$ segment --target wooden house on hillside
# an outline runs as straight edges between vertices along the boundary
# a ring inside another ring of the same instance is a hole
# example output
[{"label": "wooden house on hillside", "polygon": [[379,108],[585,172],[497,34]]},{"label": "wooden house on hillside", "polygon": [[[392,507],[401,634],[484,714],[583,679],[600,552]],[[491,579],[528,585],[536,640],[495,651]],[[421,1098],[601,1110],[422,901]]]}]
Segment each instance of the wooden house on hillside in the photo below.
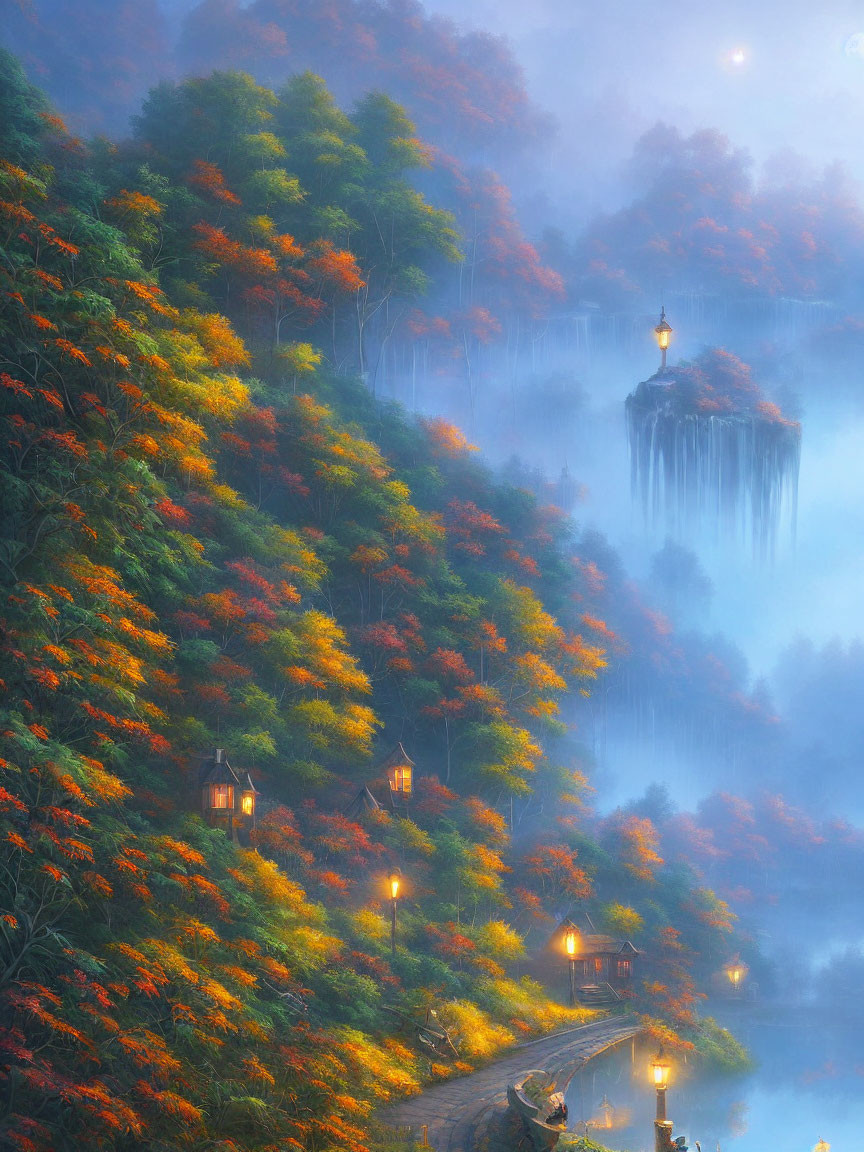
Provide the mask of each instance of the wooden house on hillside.
[{"label": "wooden house on hillside", "polygon": [[[581,1003],[595,1005],[617,1001],[632,993],[636,986],[636,975],[641,952],[629,940],[593,932],[585,933],[568,917],[560,923],[548,941],[547,952],[573,964],[575,972],[576,993]],[[566,943],[568,935],[576,934],[576,945],[572,957],[568,954]]]},{"label": "wooden house on hillside", "polygon": [[369,783],[362,786],[344,813],[353,819],[367,812],[381,809],[383,805],[376,796],[374,790],[379,794],[386,789],[389,806],[393,811],[407,813],[414,789],[414,763],[406,752],[400,741],[377,766],[377,777]]},{"label": "wooden house on hillside", "polygon": [[234,770],[221,748],[217,748],[214,754],[199,767],[199,785],[202,813],[205,819],[212,827],[222,827],[233,841],[248,844],[251,832],[255,829],[258,793],[247,770]]}]

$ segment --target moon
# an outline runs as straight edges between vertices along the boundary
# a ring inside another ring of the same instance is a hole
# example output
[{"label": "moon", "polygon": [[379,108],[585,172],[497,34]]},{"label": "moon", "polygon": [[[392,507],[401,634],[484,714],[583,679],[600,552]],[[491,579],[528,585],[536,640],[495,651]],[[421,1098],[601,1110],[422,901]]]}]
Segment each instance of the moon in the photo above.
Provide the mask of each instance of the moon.
[{"label": "moon", "polygon": [[[746,55],[743,49],[737,48],[731,53],[731,61],[734,65],[739,66],[744,64],[746,60]],[[861,40],[864,40],[863,36]]]},{"label": "moon", "polygon": [[858,32],[849,36],[845,42],[844,47],[845,55],[849,57],[856,57],[860,59],[864,59],[864,32]]}]

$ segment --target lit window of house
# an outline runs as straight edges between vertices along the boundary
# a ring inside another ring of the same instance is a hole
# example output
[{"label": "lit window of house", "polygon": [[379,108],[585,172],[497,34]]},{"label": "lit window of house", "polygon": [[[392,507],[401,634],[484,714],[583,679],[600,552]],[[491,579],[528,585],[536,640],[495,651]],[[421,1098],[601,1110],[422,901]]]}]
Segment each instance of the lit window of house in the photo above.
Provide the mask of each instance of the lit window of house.
[{"label": "lit window of house", "polygon": [[216,783],[211,785],[211,808],[218,809],[233,809],[233,786],[225,783]]}]

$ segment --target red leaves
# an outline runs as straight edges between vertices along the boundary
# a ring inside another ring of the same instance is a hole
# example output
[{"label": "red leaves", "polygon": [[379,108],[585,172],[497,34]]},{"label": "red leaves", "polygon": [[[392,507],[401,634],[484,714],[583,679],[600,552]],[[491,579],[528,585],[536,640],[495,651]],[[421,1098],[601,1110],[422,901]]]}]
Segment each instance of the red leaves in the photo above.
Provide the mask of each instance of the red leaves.
[{"label": "red leaves", "polygon": [[5,788],[0,785],[0,808],[6,809],[12,808],[20,812],[26,812],[27,808],[18,797],[10,792]]},{"label": "red leaves", "polygon": [[186,509],[166,497],[154,504],[154,509],[166,523],[174,527],[184,528],[189,526],[191,522],[191,515]]},{"label": "red leaves", "polygon": [[73,430],[61,432],[46,428],[41,431],[39,438],[41,443],[59,449],[80,460],[87,460],[89,455],[86,447]]},{"label": "red leaves", "polygon": [[195,246],[204,256],[218,264],[231,269],[249,280],[275,275],[278,270],[278,265],[272,253],[265,249],[248,247],[229,238],[223,230],[202,222],[193,226],[192,231],[198,236]]},{"label": "red leaves", "polygon": [[425,664],[426,671],[431,675],[441,680],[454,684],[466,684],[474,680],[474,674],[466,663],[464,657],[458,652],[451,649],[438,648],[430,655]]},{"label": "red leaves", "polygon": [[70,341],[64,338],[55,338],[53,342],[68,358],[82,364],[87,367],[92,367],[92,363],[83,351]]},{"label": "red leaves", "polygon": [[0,386],[17,395],[32,399],[32,393],[23,382],[12,377],[6,373],[0,373]]},{"label": "red leaves", "polygon": [[426,931],[432,943],[433,948],[441,955],[450,960],[460,961],[476,950],[476,946],[473,941],[462,933],[456,923],[451,921],[441,926],[434,923],[427,924]]},{"label": "red leaves", "polygon": [[454,499],[448,503],[446,522],[448,537],[454,541],[454,548],[468,555],[479,557],[485,555],[489,540],[506,534],[506,529],[489,513],[481,509],[473,502]]},{"label": "red leaves", "polygon": [[358,631],[357,636],[359,641],[382,652],[390,654],[404,654],[408,652],[408,647],[404,639],[394,625],[388,622],[383,622],[368,626]]},{"label": "red leaves", "polygon": [[237,206],[241,204],[240,198],[228,189],[224,181],[224,176],[216,165],[197,158],[194,163],[192,174],[187,178],[190,185],[219,203]]},{"label": "red leaves", "polygon": [[319,278],[322,285],[341,293],[355,292],[366,284],[355,258],[350,251],[335,249],[331,242],[324,240],[317,243],[314,256],[307,264],[307,270],[314,276]]},{"label": "red leaves", "polygon": [[562,847],[542,846],[523,858],[523,866],[528,875],[539,878],[544,891],[549,885],[553,892],[561,892],[575,899],[587,899],[592,893],[590,878],[584,871],[576,866],[576,851]]}]

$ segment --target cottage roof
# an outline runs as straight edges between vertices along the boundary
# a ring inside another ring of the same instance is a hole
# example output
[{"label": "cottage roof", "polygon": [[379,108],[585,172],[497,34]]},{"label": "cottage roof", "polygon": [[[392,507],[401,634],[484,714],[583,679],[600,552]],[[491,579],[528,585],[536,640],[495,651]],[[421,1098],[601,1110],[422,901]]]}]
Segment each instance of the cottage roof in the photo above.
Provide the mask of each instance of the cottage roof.
[{"label": "cottage roof", "polygon": [[379,766],[385,770],[394,767],[405,765],[414,766],[414,763],[405,751],[401,742],[397,742],[389,754],[381,761]]},{"label": "cottage roof", "polygon": [[552,934],[547,946],[552,951],[563,950],[565,934],[572,929],[578,933],[579,941],[577,958],[582,959],[589,957],[608,955],[633,956],[641,953],[629,940],[595,932],[584,933],[575,922],[568,917],[559,924]]},{"label": "cottage roof", "polygon": [[236,786],[243,790],[258,793],[247,770],[234,770],[225,756],[223,749],[216,749],[214,755],[203,764],[200,774],[200,786],[215,784],[227,784]]},{"label": "cottage roof", "polygon": [[627,955],[638,954],[639,950],[628,940],[601,934],[592,934],[581,936],[581,952],[582,956],[591,955]]},{"label": "cottage roof", "polygon": [[379,811],[381,806],[372,793],[367,785],[363,785],[345,811],[346,816],[350,817],[358,815],[364,812],[373,811]]}]

